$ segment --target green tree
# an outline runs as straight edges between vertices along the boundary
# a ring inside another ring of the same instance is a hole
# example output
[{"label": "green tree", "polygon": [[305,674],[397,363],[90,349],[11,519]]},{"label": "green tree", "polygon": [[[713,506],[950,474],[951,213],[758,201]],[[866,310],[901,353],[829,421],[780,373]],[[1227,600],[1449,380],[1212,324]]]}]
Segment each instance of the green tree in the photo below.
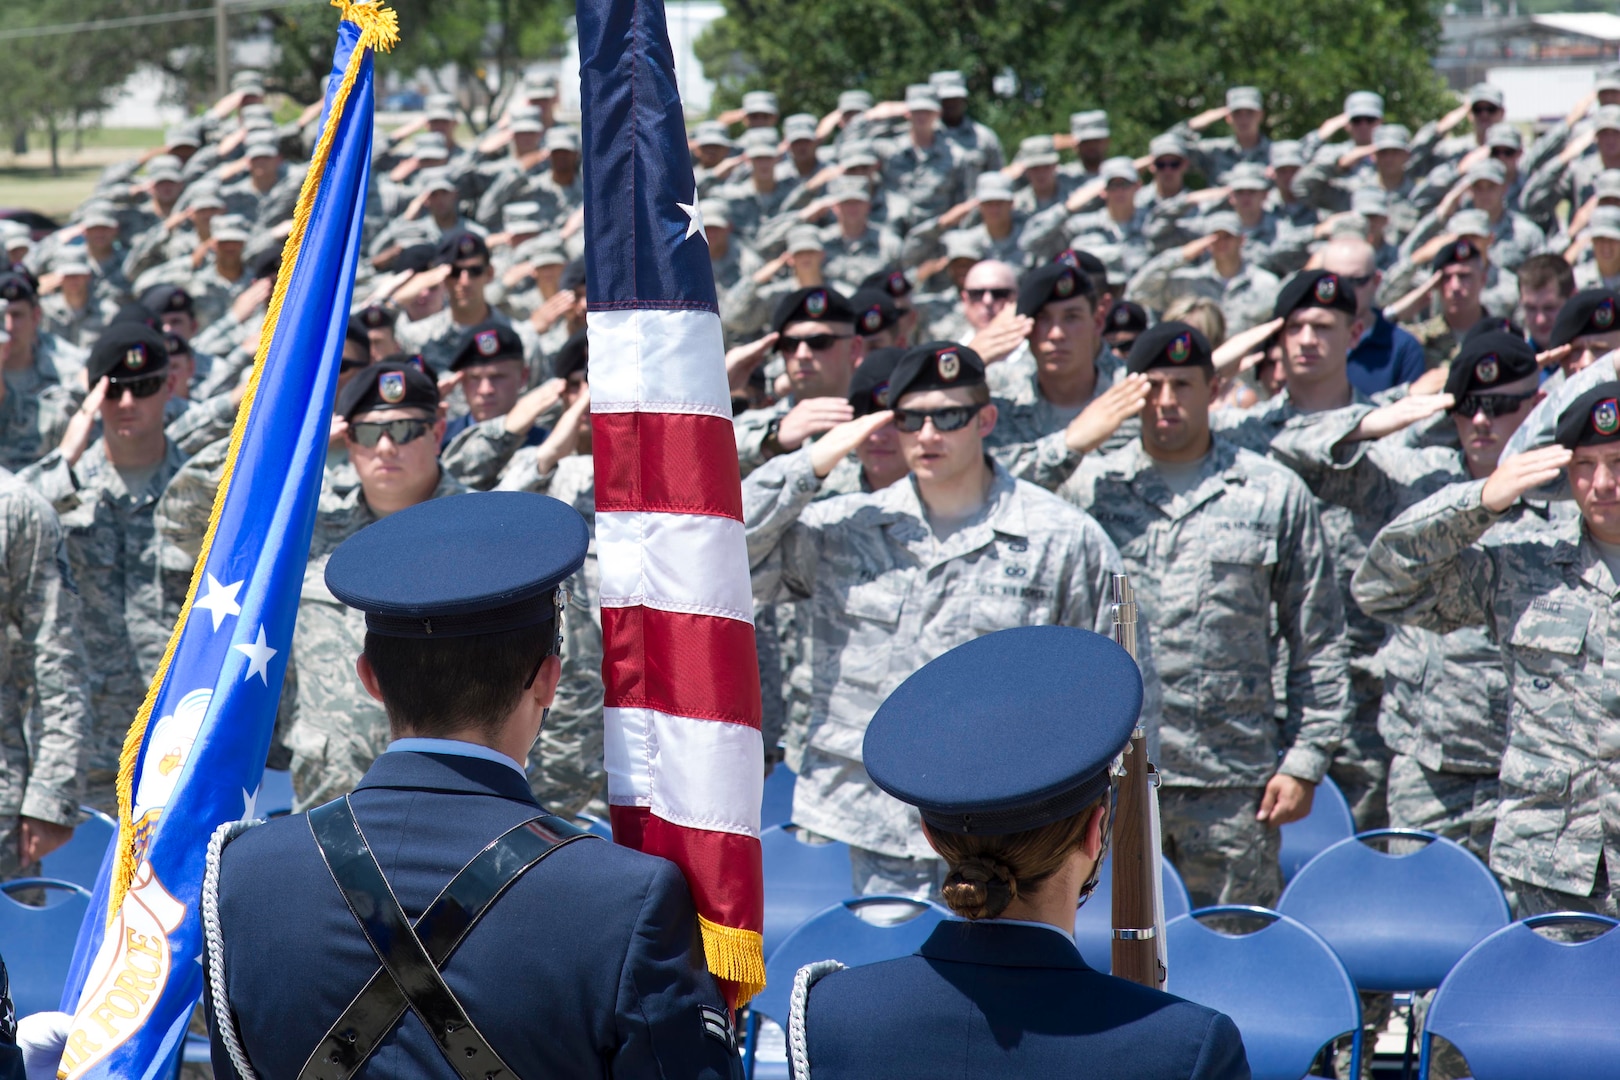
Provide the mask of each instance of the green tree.
[{"label": "green tree", "polygon": [[[931,70],[959,68],[968,79],[974,115],[1014,142],[1027,134],[1066,130],[1070,111],[1106,107],[1119,152],[1143,152],[1151,135],[1196,112],[1222,104],[1226,86],[1258,85],[1266,96],[1270,131],[1276,137],[1297,137],[1340,110],[1345,93],[1374,88],[1386,95],[1388,118],[1417,124],[1445,111],[1445,87],[1430,65],[1440,32],[1437,7],[1425,0],[1174,0],[1158,5],[1122,0],[725,0],[726,12],[699,40],[697,50],[707,76],[717,82],[715,109],[733,106],[746,89],[778,90],[784,111],[827,112],[841,89],[865,88],[880,100],[900,98],[907,83],[924,81]],[[1011,75],[1017,91],[1002,95],[994,89]]]}]

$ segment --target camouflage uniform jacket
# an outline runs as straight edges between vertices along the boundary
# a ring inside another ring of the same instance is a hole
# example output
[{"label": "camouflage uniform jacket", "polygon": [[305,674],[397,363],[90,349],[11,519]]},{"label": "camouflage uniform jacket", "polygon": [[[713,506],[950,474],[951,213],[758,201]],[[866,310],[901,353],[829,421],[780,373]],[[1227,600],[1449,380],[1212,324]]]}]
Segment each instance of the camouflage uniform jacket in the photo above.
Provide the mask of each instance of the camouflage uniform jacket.
[{"label": "camouflage uniform jacket", "polygon": [[[365,615],[339,602],[326,586],[324,575],[328,559],[340,543],[377,519],[358,487],[342,496],[325,491],[318,510],[302,590],[289,667],[289,687],[296,684],[296,695],[287,742],[293,754],[292,768],[297,810],[324,802],[350,791],[377,755],[384,751],[391,737],[384,708],[368,695],[355,673],[354,664],[365,643]],[[466,489],[443,469],[432,499],[463,493]]]},{"label": "camouflage uniform jacket", "polygon": [[[756,599],[769,601],[794,596],[810,599],[812,686],[808,743],[795,792],[794,821],[808,829],[884,855],[935,859],[920,830],[917,811],[873,787],[860,764],[864,732],[875,709],[907,676],[956,645],[1000,628],[1060,623],[1110,633],[1110,611],[1104,600],[1112,575],[1124,567],[1112,542],[1088,515],[997,467],[983,515],[941,540],[930,526],[914,482],[908,479],[877,492],[815,501],[821,487],[804,450],[772,460],[744,483],[744,512]],[[1146,696],[1143,721],[1156,739],[1159,695],[1146,634],[1141,637]]]},{"label": "camouflage uniform jacket", "polygon": [[[1035,360],[1026,346],[1015,351],[1010,357],[987,368],[987,378],[998,413],[996,425],[985,441],[993,456],[1015,476],[1055,491],[1072,473],[1082,458],[1065,444],[1066,427],[1086,406],[1072,409],[1058,407],[1046,399],[1040,388]],[[1090,401],[1109,389],[1125,375],[1124,361],[1105,343],[1095,359],[1096,382]],[[1139,421],[1131,417],[1103,445],[1104,452],[1120,448],[1139,437]]]},{"label": "camouflage uniform jacket", "polygon": [[879,144],[876,149],[882,161],[882,187],[899,192],[921,218],[935,217],[969,198],[977,171],[967,156],[950,140],[936,136],[930,147],[923,149],[913,144],[909,130],[892,144]]},{"label": "camouflage uniform jacket", "polygon": [[1183,296],[1207,297],[1219,304],[1226,319],[1228,333],[1232,334],[1270,319],[1281,284],[1276,275],[1246,260],[1232,278],[1222,278],[1209,258],[1191,265],[1186,264],[1180,248],[1172,248],[1149,260],[1127,285],[1126,297],[1161,312]]},{"label": "camouflage uniform jacket", "polygon": [[56,514],[41,496],[9,474],[0,473],[0,593],[8,641],[0,651],[0,815],[22,815],[64,825],[78,822],[79,782],[84,750],[91,737],[84,658],[78,630],[79,598],[68,569],[61,530]]},{"label": "camouflage uniform jacket", "polygon": [[1240,164],[1257,164],[1264,167],[1270,165],[1271,141],[1267,135],[1261,135],[1255,146],[1245,149],[1238,142],[1235,136],[1202,136],[1185,121],[1172,127],[1168,133],[1179,136],[1188,148],[1190,164],[1213,185],[1221,184],[1233,168]]},{"label": "camouflage uniform jacket", "polygon": [[[472,324],[464,325],[455,321],[449,306],[430,316],[411,322],[401,322],[397,328],[396,337],[404,352],[419,354],[435,373],[445,373],[471,333]],[[532,385],[544,377],[549,370],[538,336],[528,320],[512,321],[491,307],[486,318],[498,321],[506,320],[523,343],[525,362],[530,372]]]},{"label": "camouflage uniform jacket", "polygon": [[[1377,656],[1385,677],[1378,731],[1394,752],[1413,757],[1429,770],[1495,776],[1508,738],[1508,686],[1499,645],[1483,627],[1469,626],[1442,635],[1411,625],[1397,626]],[[1273,442],[1273,455],[1298,473],[1319,498],[1381,528],[1409,507],[1449,485],[1471,479],[1449,415],[1430,425],[1419,425],[1380,441],[1341,444],[1370,408],[1353,406],[1326,416],[1317,424],[1288,428]],[[1492,538],[1520,524],[1526,528],[1545,528],[1550,510],[1520,503],[1491,531]]]},{"label": "camouflage uniform jacket", "polygon": [[106,455],[105,444],[97,440],[72,467],[56,450],[19,476],[51,501],[60,517],[69,563],[81,597],[81,635],[84,645],[95,724],[87,760],[91,769],[116,769],[126,731],[144,699],[149,682],[155,676],[190,581],[190,565],[181,569],[167,565],[154,511],[165,486],[185,462],[184,454],[171,441],[156,473],[141,490],[131,491]]},{"label": "camouflage uniform jacket", "polygon": [[1500,768],[1501,798],[1489,861],[1497,874],[1576,895],[1590,895],[1605,847],[1609,867],[1620,865],[1620,702],[1606,659],[1620,634],[1620,590],[1577,516],[1568,513],[1544,530],[1515,532],[1496,542],[1479,543],[1501,518],[1481,504],[1484,480],[1449,486],[1408,510],[1380,533],[1355,581],[1355,597],[1365,609],[1381,617],[1446,634],[1462,626],[1483,626],[1502,644],[1511,693],[1509,738]]},{"label": "camouflage uniform jacket", "polygon": [[859,283],[870,275],[898,265],[902,255],[902,243],[895,233],[886,228],[870,224],[862,235],[853,239],[844,238],[840,225],[835,223],[820,230],[824,252],[823,275],[828,285],[850,295],[859,288]]},{"label": "camouflage uniform jacket", "polygon": [[[1342,603],[1314,500],[1297,477],[1271,461],[1217,438],[1190,488],[1180,497],[1167,485],[1138,441],[1107,455],[1091,455],[1058,493],[1090,513],[1117,545],[1135,587],[1142,618],[1155,628],[1155,657],[1164,693],[1159,764],[1168,786],[1260,787],[1277,771],[1312,783],[1319,782],[1345,733],[1349,715],[1348,674]],[[1273,617],[1288,648],[1285,723],[1277,724],[1270,651],[1257,646],[1271,637]]]},{"label": "camouflage uniform jacket", "polygon": [[1426,368],[1431,369],[1448,365],[1460,348],[1462,336],[1450,328],[1442,313],[1407,327],[1423,348]]},{"label": "camouflage uniform jacket", "polygon": [[57,446],[79,403],[79,395],[61,385],[49,385],[37,390],[21,391],[12,385],[10,374],[5,374],[5,397],[0,403],[0,468],[19,471],[32,465]]}]

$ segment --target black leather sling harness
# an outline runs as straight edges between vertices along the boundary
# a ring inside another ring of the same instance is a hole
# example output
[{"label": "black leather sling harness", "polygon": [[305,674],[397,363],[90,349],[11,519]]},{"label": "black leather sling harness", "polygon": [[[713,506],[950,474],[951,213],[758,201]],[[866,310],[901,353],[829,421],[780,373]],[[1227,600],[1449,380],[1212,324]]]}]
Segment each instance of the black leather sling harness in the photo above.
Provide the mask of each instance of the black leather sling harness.
[{"label": "black leather sling harness", "polygon": [[519,1080],[477,1029],[439,971],[494,901],[523,874],[562,846],[589,837],[589,833],[553,815],[542,815],[511,828],[484,848],[449,883],[413,926],[408,920],[371,851],[345,796],[309,812],[310,829],[335,883],[382,965],[318,1044],[299,1074],[299,1080],[349,1080],[410,1009],[415,1012],[461,1080]]}]

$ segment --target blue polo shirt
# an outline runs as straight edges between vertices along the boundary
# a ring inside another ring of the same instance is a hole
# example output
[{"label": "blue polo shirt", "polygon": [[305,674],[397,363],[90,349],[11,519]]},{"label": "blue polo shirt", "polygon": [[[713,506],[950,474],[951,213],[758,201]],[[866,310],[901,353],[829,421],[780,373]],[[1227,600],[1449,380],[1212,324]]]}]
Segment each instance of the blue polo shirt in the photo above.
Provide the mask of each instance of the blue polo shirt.
[{"label": "blue polo shirt", "polygon": [[1416,338],[1378,313],[1373,327],[1349,353],[1347,374],[1352,386],[1369,396],[1412,381],[1422,375],[1426,369],[1423,348]]}]

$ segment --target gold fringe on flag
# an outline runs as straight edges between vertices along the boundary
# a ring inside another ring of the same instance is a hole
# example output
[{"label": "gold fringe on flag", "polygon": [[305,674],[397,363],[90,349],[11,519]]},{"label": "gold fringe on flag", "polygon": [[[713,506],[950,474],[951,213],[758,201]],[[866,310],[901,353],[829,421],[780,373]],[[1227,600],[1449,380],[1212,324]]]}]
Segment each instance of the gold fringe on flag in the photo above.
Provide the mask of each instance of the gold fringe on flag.
[{"label": "gold fringe on flag", "polygon": [[117,784],[119,811],[118,853],[112,875],[106,915],[109,927],[118,914],[136,869],[134,857],[133,789],[134,773],[158,691],[164,684],[179,639],[188,620],[230,486],[268,352],[336,136],[367,50],[389,52],[399,41],[397,14],[378,0],[331,0],[331,6],[342,9],[342,19],[360,28],[360,38],[347,63],[341,83],[334,92],[326,120],[303,181],[274,288],[263,322],[259,346],[232,430],[227,457],[205,535],[183,605],[154,678],[130,728],[121,751]]},{"label": "gold fringe on flag", "polygon": [[733,1008],[740,1008],[763,989],[766,983],[762,935],[752,931],[721,925],[699,915],[700,930],[709,972],[717,979],[732,984],[736,989],[737,998],[733,1003]]}]

